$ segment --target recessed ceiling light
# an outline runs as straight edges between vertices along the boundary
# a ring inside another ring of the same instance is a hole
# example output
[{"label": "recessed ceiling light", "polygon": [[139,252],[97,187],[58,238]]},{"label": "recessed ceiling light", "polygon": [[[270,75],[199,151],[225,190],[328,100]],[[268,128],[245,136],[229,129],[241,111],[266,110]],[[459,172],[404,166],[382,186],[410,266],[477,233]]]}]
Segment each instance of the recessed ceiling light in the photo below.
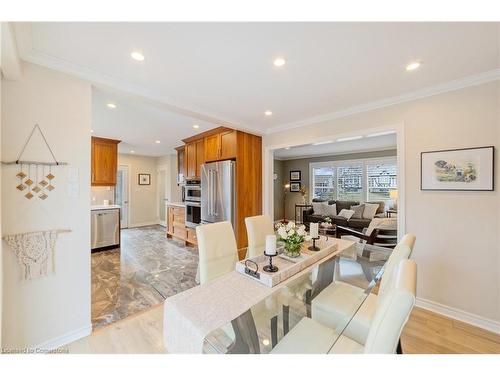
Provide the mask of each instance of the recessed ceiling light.
[{"label": "recessed ceiling light", "polygon": [[262,342],[264,346],[268,346],[270,343],[271,342],[267,339],[263,339]]},{"label": "recessed ceiling light", "polygon": [[264,112],[265,116],[271,116],[273,114],[272,111],[268,110],[267,110]]},{"label": "recessed ceiling light", "polygon": [[286,64],[286,60],[283,58],[276,58],[273,62],[274,66],[279,67],[281,67],[285,65]]},{"label": "recessed ceiling light", "polygon": [[135,151],[133,150],[131,150],[130,153],[135,153]]},{"label": "recessed ceiling light", "polygon": [[337,142],[341,142],[355,140],[363,138],[363,136],[359,135],[361,136],[357,136],[347,137],[337,139]]},{"label": "recessed ceiling light", "polygon": [[194,129],[198,129],[200,126],[196,124],[194,125],[193,126]]},{"label": "recessed ceiling light", "polygon": [[335,142],[332,140],[328,140],[330,141],[325,141],[313,143],[314,146],[328,144]]},{"label": "recessed ceiling light", "polygon": [[292,148],[290,147],[286,147],[285,150],[290,150]]},{"label": "recessed ceiling light", "polygon": [[162,142],[160,140],[156,140],[155,142],[156,144],[160,144]]},{"label": "recessed ceiling light", "polygon": [[95,131],[91,129],[91,131],[89,132],[93,133]]},{"label": "recessed ceiling light", "polygon": [[112,109],[116,109],[117,105],[116,107],[116,104],[112,103],[107,103],[107,107]]},{"label": "recessed ceiling light", "polygon": [[382,132],[374,133],[366,135],[366,137],[375,137],[387,135],[393,134],[397,133],[394,131],[384,131],[386,132]]},{"label": "recessed ceiling light", "polygon": [[418,69],[421,65],[421,63],[419,62],[413,62],[411,63],[406,66],[406,70],[408,71],[412,71]]},{"label": "recessed ceiling light", "polygon": [[144,61],[145,58],[143,54],[137,51],[133,51],[131,54],[131,57],[135,60],[140,61]]}]

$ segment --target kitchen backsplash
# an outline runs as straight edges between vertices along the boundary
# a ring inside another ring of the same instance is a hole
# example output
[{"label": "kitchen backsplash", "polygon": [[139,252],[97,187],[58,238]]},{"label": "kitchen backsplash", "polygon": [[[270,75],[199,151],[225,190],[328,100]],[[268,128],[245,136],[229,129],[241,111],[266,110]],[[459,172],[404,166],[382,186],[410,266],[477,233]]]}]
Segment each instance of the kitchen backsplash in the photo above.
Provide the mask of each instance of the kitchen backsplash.
[{"label": "kitchen backsplash", "polygon": [[110,204],[114,204],[115,200],[115,188],[113,187],[107,187],[109,186],[102,187],[98,186],[100,187],[92,187],[91,192],[91,205],[102,205],[104,202],[104,200],[108,200]]}]

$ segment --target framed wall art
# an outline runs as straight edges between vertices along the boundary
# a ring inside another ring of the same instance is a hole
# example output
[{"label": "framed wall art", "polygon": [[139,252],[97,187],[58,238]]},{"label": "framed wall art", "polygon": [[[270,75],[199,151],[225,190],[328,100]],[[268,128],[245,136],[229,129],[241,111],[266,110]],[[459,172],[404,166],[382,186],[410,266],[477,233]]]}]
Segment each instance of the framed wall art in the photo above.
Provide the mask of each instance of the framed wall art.
[{"label": "framed wall art", "polygon": [[300,192],[301,187],[301,183],[299,182],[290,182],[290,192]]},{"label": "framed wall art", "polygon": [[301,179],[301,171],[299,170],[293,170],[295,171],[290,171],[290,181],[300,181]]},{"label": "framed wall art", "polygon": [[421,190],[473,191],[494,191],[494,146],[483,147],[421,152]]},{"label": "framed wall art", "polygon": [[138,184],[141,185],[150,185],[151,183],[151,175],[149,174],[139,174],[138,177]]}]

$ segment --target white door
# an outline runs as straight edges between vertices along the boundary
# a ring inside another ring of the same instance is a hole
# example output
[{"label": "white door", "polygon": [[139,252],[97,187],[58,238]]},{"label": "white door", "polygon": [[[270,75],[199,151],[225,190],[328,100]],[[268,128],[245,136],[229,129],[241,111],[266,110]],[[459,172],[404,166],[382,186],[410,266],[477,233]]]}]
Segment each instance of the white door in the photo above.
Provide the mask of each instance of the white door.
[{"label": "white door", "polygon": [[129,222],[129,166],[125,165],[119,165],[117,174],[116,197],[116,204],[121,207],[120,213],[121,212],[120,224],[121,228],[128,228]]},{"label": "white door", "polygon": [[157,189],[158,195],[157,204],[158,204],[157,208],[157,212],[159,219],[159,224],[165,227],[167,226],[166,217],[166,204],[168,203],[169,193],[169,189],[168,166],[160,166],[157,170]]}]

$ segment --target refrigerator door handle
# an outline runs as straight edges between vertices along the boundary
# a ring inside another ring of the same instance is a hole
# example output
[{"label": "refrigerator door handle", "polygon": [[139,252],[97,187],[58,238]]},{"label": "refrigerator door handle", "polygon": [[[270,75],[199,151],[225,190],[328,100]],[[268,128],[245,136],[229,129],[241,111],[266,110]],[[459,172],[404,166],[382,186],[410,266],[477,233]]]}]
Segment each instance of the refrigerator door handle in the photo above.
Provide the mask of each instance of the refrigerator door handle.
[{"label": "refrigerator door handle", "polygon": [[211,206],[212,204],[212,185],[211,187],[212,181],[212,177],[211,179],[212,174],[212,170],[210,169],[208,169],[208,183],[207,185],[208,189],[207,196],[208,200],[207,205],[208,215],[211,216],[212,214]]},{"label": "refrigerator door handle", "polygon": [[213,209],[212,207],[212,212],[214,216],[218,216],[218,213],[216,209],[217,207],[217,187],[219,180],[218,182],[217,174],[217,170],[213,170],[213,174],[212,183],[213,184],[212,189],[213,198],[212,199]]}]

